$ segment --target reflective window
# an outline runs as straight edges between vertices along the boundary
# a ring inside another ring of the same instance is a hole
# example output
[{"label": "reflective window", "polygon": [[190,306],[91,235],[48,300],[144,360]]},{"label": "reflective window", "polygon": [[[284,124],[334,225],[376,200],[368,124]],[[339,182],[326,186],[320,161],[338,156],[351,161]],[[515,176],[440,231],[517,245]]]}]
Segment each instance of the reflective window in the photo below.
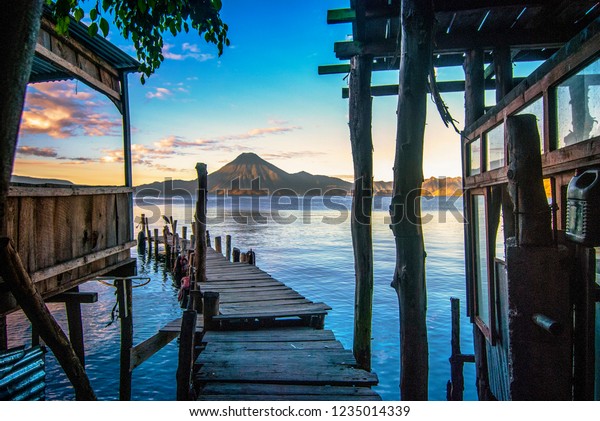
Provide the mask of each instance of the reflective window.
[{"label": "reflective window", "polygon": [[469,175],[476,175],[481,173],[481,160],[480,158],[481,154],[481,150],[480,139],[476,138],[474,141],[469,144],[469,152],[470,160]]},{"label": "reflective window", "polygon": [[530,103],[519,111],[516,115],[527,114],[532,114],[536,116],[538,131],[540,138],[540,149],[542,153],[544,153],[543,130],[544,121],[543,116],[543,98],[539,97],[538,99]]},{"label": "reflective window", "polygon": [[473,220],[474,257],[477,297],[477,314],[481,320],[486,326],[490,327],[489,297],[488,264],[486,242],[486,237],[485,196],[476,194],[473,198]]},{"label": "reflective window", "polygon": [[486,170],[491,170],[503,167],[505,163],[504,134],[504,122],[489,131],[486,135]]},{"label": "reflective window", "polygon": [[600,75],[600,58],[556,87],[557,108],[557,147],[560,148],[586,140],[600,135],[600,85],[597,80]]},{"label": "reflective window", "polygon": [[503,213],[501,209],[500,216],[496,236],[495,253],[495,257],[500,259],[505,260],[505,241],[504,236],[503,217]]}]

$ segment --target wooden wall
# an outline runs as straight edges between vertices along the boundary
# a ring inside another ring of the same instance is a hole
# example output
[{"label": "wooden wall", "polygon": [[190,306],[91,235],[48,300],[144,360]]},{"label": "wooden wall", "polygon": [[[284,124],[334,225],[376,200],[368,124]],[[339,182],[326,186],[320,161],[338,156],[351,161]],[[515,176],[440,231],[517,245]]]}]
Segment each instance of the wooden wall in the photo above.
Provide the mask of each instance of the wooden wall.
[{"label": "wooden wall", "polygon": [[[50,296],[68,289],[90,278],[110,271],[131,261],[129,249],[134,246],[132,228],[132,215],[130,201],[132,189],[124,188],[67,187],[55,188],[25,187],[12,187],[9,199],[8,232],[29,274],[44,297]],[[3,308],[0,299],[0,314],[12,309]]]}]

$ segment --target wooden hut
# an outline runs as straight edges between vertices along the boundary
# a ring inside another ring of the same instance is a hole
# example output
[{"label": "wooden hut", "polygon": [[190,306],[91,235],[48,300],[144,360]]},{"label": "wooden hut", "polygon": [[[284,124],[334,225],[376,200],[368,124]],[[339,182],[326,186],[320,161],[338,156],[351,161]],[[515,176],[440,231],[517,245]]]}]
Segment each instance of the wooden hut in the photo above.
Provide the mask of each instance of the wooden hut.
[{"label": "wooden hut", "polygon": [[[600,187],[593,191],[600,164],[600,82],[600,6],[597,1],[476,1],[350,0],[349,8],[328,11],[328,23],[352,23],[352,40],[335,43],[336,57],[351,62],[319,67],[319,74],[350,73],[350,84],[341,94],[350,98],[350,124],[356,178],[372,178],[370,102],[374,96],[399,95],[397,153],[394,174],[394,205],[408,182],[418,188],[422,155],[414,155],[417,166],[404,159],[407,150],[422,148],[423,135],[410,126],[420,125],[424,120],[405,121],[411,112],[405,101],[422,110],[420,102],[426,93],[465,91],[465,115],[461,146],[464,190],[466,283],[468,316],[472,320],[479,399],[512,400],[587,400],[599,398],[598,351],[595,347],[598,316],[594,313],[600,298],[594,250],[599,244]],[[422,279],[408,279],[399,295],[401,307],[402,397],[412,396],[411,387],[426,388],[427,366],[411,371],[411,367],[427,353],[427,341],[422,339],[426,297]],[[372,263],[370,238],[353,230],[358,284],[369,284]],[[463,66],[465,79],[432,84],[432,67]],[[418,242],[406,243],[407,234],[393,227],[398,250],[424,265]],[[370,86],[371,71],[400,70],[399,85]],[[543,61],[532,74],[522,80],[512,76],[514,62]],[[370,312],[370,294],[357,285],[357,323],[368,320],[358,315],[365,309]],[[485,90],[496,90],[495,106],[485,104]],[[355,336],[364,347],[368,347],[368,337]],[[459,400],[463,390],[454,390],[450,395]],[[406,142],[407,134],[418,140],[414,143]],[[426,378],[424,384],[412,377]],[[431,77],[427,87],[422,80]],[[438,97],[438,108],[445,110]],[[426,392],[415,397],[426,399]],[[354,332],[367,329],[360,325]]]},{"label": "wooden hut", "polygon": [[[26,271],[44,300],[65,301],[67,305],[71,335],[81,337],[80,303],[90,299],[89,295],[77,293],[77,286],[94,277],[118,272],[122,277],[135,274],[135,259],[130,256],[130,248],[135,245],[133,230],[133,194],[131,164],[131,139],[129,113],[127,75],[139,68],[138,62],[103,38],[89,36],[87,27],[74,21],[70,23],[68,37],[57,34],[49,13],[45,13],[42,19],[29,83],[76,79],[108,97],[122,114],[124,161],[124,187],[95,187],[63,185],[12,185],[9,192],[7,233]],[[19,304],[0,278],[0,349],[6,348],[6,314],[18,309]],[[73,344],[77,349],[77,339]]]}]

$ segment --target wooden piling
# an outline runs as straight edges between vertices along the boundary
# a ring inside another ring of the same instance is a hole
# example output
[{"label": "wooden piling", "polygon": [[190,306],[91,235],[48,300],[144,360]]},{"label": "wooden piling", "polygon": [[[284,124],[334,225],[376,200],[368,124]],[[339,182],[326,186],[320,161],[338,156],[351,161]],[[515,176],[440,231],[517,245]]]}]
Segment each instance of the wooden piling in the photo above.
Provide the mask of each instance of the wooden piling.
[{"label": "wooden piling", "polygon": [[227,260],[227,261],[231,261],[231,235],[226,235],[226,241],[225,256]]},{"label": "wooden piling", "polygon": [[426,323],[427,297],[425,281],[425,256],[419,199],[423,180],[423,150],[428,92],[428,75],[431,67],[432,53],[432,38],[434,19],[433,3],[429,1],[411,0],[401,0],[401,44],[398,105],[397,112],[398,119],[394,168],[393,196],[390,208],[392,227],[396,246],[396,262],[392,286],[397,291],[400,313],[400,342],[401,368],[400,391],[402,400],[428,400],[429,354]]},{"label": "wooden piling", "polygon": [[159,231],[156,227],[154,230],[154,238],[155,248],[154,252],[155,254],[155,258],[158,258],[159,254]]},{"label": "wooden piling", "polygon": [[206,246],[208,247],[212,247],[210,234],[208,230],[206,230]]},{"label": "wooden piling", "polygon": [[146,242],[147,238],[146,233],[146,227],[145,225],[146,221],[145,214],[141,214],[140,221],[141,228],[139,232],[138,233],[137,239],[138,245],[137,243],[138,253],[143,254],[145,253],[146,249]]},{"label": "wooden piling", "polygon": [[201,291],[201,284],[206,282],[206,255],[208,243],[208,232],[206,229],[206,218],[207,196],[208,191],[207,180],[208,173],[206,164],[201,163],[197,163],[196,168],[198,180],[198,188],[195,219],[195,278],[194,289]]},{"label": "wooden piling", "polygon": [[121,327],[120,362],[120,378],[119,399],[122,401],[131,401],[131,387],[132,373],[130,369],[131,361],[131,349],[133,346],[133,329],[132,306],[132,283],[131,279],[120,279],[115,281],[115,285],[117,289],[117,298],[119,305],[119,316]]},{"label": "wooden piling", "polygon": [[187,240],[187,228],[188,230],[187,226],[183,226],[182,229],[182,238],[185,240]]},{"label": "wooden piling", "polygon": [[50,348],[73,386],[77,400],[97,400],[92,388],[85,370],[65,334],[45,305],[44,301],[25,269],[19,256],[8,238],[0,238],[0,275],[16,299],[22,310]]},{"label": "wooden piling", "polygon": [[164,227],[163,228],[163,240],[165,252],[166,260],[166,264],[167,268],[171,268],[171,247],[168,240],[168,227],[166,226]]},{"label": "wooden piling", "polygon": [[145,225],[146,235],[148,243],[148,247],[150,251],[151,248],[151,241],[152,243],[151,233],[149,225],[149,221],[148,217],[145,217]]},{"label": "wooden piling", "polygon": [[451,401],[463,401],[464,381],[463,370],[465,362],[458,358],[461,354],[460,339],[460,299],[452,297],[450,300],[451,302],[451,346],[452,352],[450,360],[451,370],[451,387],[449,395]]},{"label": "wooden piling", "polygon": [[215,240],[215,251],[222,254],[222,247],[221,240],[221,236],[216,236],[214,240]]},{"label": "wooden piling", "polygon": [[182,318],[181,331],[179,345],[178,365],[176,374],[177,384],[177,388],[176,397],[178,401],[186,401],[192,399],[191,388],[191,380],[194,357],[194,352],[195,334],[197,319],[197,313],[193,310],[184,310]]},{"label": "wooden piling", "polygon": [[204,319],[204,326],[205,330],[211,330],[215,327],[213,323],[213,317],[219,315],[220,297],[219,292],[206,291],[203,296],[204,298],[204,311],[203,315]]},{"label": "wooden piling", "polygon": [[256,265],[256,256],[255,252],[251,249],[250,249],[247,254],[247,263],[251,265]]},{"label": "wooden piling", "polygon": [[[69,334],[70,340],[74,350],[80,360],[81,364],[85,367],[85,361],[84,340],[81,307],[80,302],[73,300],[67,300],[65,303]],[[76,292],[80,291],[78,286],[69,290],[72,292]]]},{"label": "wooden piling", "polygon": [[370,88],[373,57],[369,55],[352,57],[349,84],[349,94],[350,137],[352,149],[354,168],[354,193],[352,197],[352,208],[351,227],[354,259],[355,275],[354,322],[353,341],[353,353],[359,367],[370,372],[371,362],[372,301],[373,293],[373,260],[371,214],[373,195],[373,173],[372,152],[373,148],[371,128],[372,112],[372,101]]},{"label": "wooden piling", "polygon": [[240,262],[243,263],[247,263],[247,253],[243,252],[240,255]]},{"label": "wooden piling", "polygon": [[233,257],[233,262],[240,262],[240,249],[236,247],[234,247],[233,250],[232,259]]}]

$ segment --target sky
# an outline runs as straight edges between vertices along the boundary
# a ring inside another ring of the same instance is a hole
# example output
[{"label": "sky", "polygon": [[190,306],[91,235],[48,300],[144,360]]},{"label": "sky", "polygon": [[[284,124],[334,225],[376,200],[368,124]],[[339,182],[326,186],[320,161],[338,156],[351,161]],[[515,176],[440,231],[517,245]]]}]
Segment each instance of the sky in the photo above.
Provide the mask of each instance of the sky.
[{"label": "sky", "polygon": [[[348,124],[348,101],[342,98],[342,88],[347,86],[346,75],[317,75],[318,65],[340,64],[333,51],[334,42],[346,40],[351,34],[351,24],[327,25],[327,9],[348,7],[348,0],[288,0],[284,4],[270,0],[223,0],[222,18],[228,25],[231,44],[219,58],[217,49],[196,34],[165,35],[164,62],[143,86],[137,73],[129,76],[134,186],[167,178],[190,180],[195,178],[195,163],[204,161],[211,173],[244,152],[254,152],[289,173],[302,171],[351,179],[353,171]],[[67,179],[79,184],[98,185],[122,185],[124,181],[121,115],[109,100],[79,81],[31,84],[28,90],[13,174],[38,177]],[[429,100],[425,141],[424,176],[460,176],[460,140],[458,135],[443,125],[433,103]],[[374,180],[391,180],[395,146],[397,97],[374,97],[373,106]],[[443,95],[460,129],[464,114],[463,93]],[[373,73],[373,84],[399,83],[397,70]],[[131,42],[124,40],[112,26],[109,41],[134,56]],[[452,80],[462,77],[462,68],[438,69],[438,80]]]}]

